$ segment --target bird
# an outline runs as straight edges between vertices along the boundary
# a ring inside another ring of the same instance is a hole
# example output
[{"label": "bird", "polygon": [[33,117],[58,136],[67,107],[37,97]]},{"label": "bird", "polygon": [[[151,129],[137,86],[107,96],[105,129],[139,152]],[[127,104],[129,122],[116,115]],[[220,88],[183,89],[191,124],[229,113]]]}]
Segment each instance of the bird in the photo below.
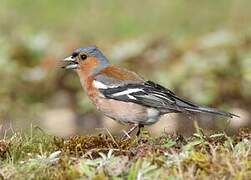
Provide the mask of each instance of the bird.
[{"label": "bird", "polygon": [[130,129],[126,132],[127,136],[133,132],[138,127],[137,135],[140,135],[140,129],[146,125],[151,125],[157,122],[161,116],[170,113],[187,113],[191,112],[200,113],[208,113],[227,117],[231,118],[239,116],[232,113],[223,111],[206,106],[197,104],[178,96],[172,91],[150,80],[146,80],[136,73],[131,71],[111,64],[106,57],[96,45],[90,45],[89,46],[78,48],[73,51],[70,56],[63,59],[63,64],[62,68],[68,69],[72,69],[77,72],[82,86],[90,99],[93,103],[103,114],[120,123],[130,125]]}]

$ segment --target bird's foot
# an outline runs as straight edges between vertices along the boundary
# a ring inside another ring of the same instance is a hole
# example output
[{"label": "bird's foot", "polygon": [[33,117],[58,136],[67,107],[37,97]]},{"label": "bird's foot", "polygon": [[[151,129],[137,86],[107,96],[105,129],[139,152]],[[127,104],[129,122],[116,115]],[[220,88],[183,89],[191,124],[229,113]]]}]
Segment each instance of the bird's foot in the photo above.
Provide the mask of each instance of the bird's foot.
[{"label": "bird's foot", "polygon": [[144,125],[140,124],[138,126],[138,130],[136,136],[137,134],[137,138],[141,133],[142,129],[144,128]]}]

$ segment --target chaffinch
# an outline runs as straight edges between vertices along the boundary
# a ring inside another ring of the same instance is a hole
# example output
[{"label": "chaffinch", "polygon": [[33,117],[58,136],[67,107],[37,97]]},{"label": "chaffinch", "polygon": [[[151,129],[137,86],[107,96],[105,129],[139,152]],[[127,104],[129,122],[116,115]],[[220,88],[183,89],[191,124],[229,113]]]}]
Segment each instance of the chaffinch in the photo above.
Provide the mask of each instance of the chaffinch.
[{"label": "chaffinch", "polygon": [[140,133],[140,127],[153,124],[158,121],[160,116],[169,113],[175,113],[196,112],[200,113],[204,112],[229,117],[238,116],[229,112],[225,112],[212,108],[206,106],[202,106],[179,97],[175,93],[164,87],[151,81],[146,81],[134,72],[111,65],[108,60],[96,46],[89,46],[74,50],[71,55],[63,60],[66,63],[64,67],[66,69],[72,69],[76,70],[83,88],[91,100],[96,106],[101,111],[107,116],[121,123],[127,123],[133,125],[128,132],[129,135],[135,128],[139,128],[137,135]]}]

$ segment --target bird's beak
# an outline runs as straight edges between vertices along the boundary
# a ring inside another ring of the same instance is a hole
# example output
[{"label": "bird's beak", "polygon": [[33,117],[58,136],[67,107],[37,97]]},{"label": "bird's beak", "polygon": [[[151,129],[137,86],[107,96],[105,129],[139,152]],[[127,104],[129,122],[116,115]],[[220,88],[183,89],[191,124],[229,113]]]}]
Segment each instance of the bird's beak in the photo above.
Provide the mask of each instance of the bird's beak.
[{"label": "bird's beak", "polygon": [[62,68],[69,69],[74,69],[78,68],[79,64],[76,59],[75,57],[71,56],[64,58],[63,61],[65,64]]}]

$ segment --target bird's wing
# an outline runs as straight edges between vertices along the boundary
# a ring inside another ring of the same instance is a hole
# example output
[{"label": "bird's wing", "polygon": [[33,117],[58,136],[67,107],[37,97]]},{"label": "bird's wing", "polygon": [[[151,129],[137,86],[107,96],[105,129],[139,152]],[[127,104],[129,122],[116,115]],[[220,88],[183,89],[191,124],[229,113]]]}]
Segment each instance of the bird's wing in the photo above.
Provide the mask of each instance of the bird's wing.
[{"label": "bird's wing", "polygon": [[[124,81],[120,83],[119,82],[108,85],[98,88],[101,93],[107,98],[113,99],[126,102],[131,102],[143,105],[144,106],[155,108],[159,110],[164,113],[169,112],[190,112],[188,111],[197,112],[205,112],[225,116],[231,117],[236,115],[226,112],[204,106],[198,105],[189,101],[183,99],[177,96],[171,91],[162,86],[150,81],[146,81],[140,82],[135,83],[135,81],[131,82],[129,80],[126,82]],[[103,83],[107,83],[107,81],[103,81]]]},{"label": "bird's wing", "polygon": [[170,95],[173,94],[174,96],[174,93],[162,87],[157,87],[157,85],[149,81],[137,80],[121,80],[111,76],[97,75],[93,82],[94,87],[98,89],[102,95],[108,98],[126,102],[131,102],[143,105],[149,107],[156,108],[160,110],[172,112],[183,112],[175,103],[175,99]]}]

